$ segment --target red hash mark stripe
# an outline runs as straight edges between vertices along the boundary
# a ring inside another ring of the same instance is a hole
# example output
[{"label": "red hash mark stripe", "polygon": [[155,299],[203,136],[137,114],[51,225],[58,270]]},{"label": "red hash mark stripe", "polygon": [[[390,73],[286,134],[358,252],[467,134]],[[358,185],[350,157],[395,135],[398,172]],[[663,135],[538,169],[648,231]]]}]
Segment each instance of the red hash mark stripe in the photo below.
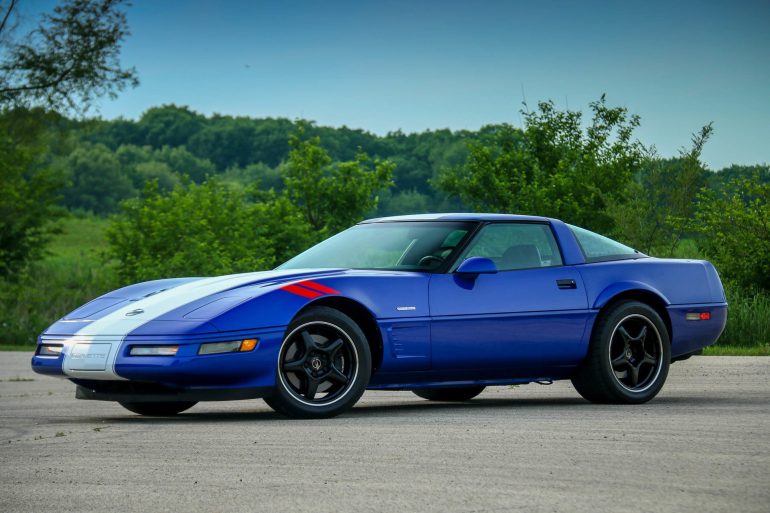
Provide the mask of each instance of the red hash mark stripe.
[{"label": "red hash mark stripe", "polygon": [[339,291],[336,290],[319,283],[308,280],[296,284],[313,290],[319,292],[327,294],[339,294]]},{"label": "red hash mark stripe", "polygon": [[340,293],[336,290],[321,284],[309,280],[301,282],[291,284],[281,287],[285,291],[304,297],[312,299],[319,297],[326,294],[338,294]]},{"label": "red hash mark stripe", "polygon": [[322,293],[311,290],[292,284],[284,286],[281,289],[294,294],[311,299],[319,297],[323,295]]}]

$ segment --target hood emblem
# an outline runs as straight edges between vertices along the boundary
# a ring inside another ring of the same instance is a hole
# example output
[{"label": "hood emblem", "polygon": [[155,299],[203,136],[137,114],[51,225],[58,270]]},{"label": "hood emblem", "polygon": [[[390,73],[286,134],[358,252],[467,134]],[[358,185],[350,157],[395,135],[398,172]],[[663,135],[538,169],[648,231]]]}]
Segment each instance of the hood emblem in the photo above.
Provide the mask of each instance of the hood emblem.
[{"label": "hood emblem", "polygon": [[142,309],[135,309],[131,311],[130,311],[125,314],[127,316],[132,316],[144,313],[144,310]]}]

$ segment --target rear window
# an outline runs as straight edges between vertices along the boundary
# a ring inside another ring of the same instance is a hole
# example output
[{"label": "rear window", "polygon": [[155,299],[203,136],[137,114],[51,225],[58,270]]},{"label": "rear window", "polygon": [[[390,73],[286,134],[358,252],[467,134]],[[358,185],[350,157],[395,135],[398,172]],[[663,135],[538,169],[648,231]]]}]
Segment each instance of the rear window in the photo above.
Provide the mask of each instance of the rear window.
[{"label": "rear window", "polygon": [[587,262],[595,262],[636,258],[644,257],[645,255],[631,248],[609,238],[576,226],[568,225],[578,242],[582,250]]}]

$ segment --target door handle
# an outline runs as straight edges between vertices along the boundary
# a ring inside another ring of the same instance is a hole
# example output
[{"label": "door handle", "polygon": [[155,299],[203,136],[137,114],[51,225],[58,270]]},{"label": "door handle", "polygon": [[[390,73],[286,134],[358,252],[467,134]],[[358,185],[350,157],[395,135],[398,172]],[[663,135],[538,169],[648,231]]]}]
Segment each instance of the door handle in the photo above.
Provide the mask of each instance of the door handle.
[{"label": "door handle", "polygon": [[576,289],[576,281],[573,279],[560,279],[555,281],[559,289]]}]

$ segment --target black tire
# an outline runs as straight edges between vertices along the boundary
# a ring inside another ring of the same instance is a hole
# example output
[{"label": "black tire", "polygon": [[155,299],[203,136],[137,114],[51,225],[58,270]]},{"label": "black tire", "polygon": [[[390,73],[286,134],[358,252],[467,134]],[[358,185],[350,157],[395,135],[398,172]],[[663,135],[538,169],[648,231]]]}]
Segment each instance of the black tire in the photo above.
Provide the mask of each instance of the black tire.
[{"label": "black tire", "polygon": [[130,411],[145,416],[173,416],[194,406],[197,402],[191,401],[183,402],[177,401],[172,402],[120,402],[119,404]]},{"label": "black tire", "polygon": [[274,395],[264,398],[267,404],[277,412],[293,418],[327,418],[341,414],[353,406],[364,392],[369,382],[372,367],[370,349],[364,334],[359,327],[351,318],[339,311],[328,307],[314,307],[299,315],[289,326],[278,355],[276,385]]},{"label": "black tire", "polygon": [[485,386],[470,386],[466,387],[444,388],[436,388],[416,389],[411,391],[416,395],[422,398],[433,401],[467,401],[479,395],[485,388]]},{"label": "black tire", "polygon": [[591,338],[588,355],[579,370],[572,378],[573,385],[584,398],[595,403],[637,404],[647,402],[657,395],[666,380],[670,363],[670,338],[665,325],[659,314],[648,305],[637,301],[625,300],[614,305],[597,319]]}]

